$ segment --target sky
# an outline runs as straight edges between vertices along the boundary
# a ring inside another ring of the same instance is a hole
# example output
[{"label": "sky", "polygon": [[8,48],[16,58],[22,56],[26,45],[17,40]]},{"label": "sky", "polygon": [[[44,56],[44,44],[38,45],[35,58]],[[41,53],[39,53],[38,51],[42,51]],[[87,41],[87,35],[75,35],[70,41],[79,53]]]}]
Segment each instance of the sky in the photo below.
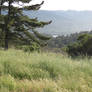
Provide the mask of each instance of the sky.
[{"label": "sky", "polygon": [[[41,10],[76,10],[80,11],[85,10],[92,10],[92,0],[44,0],[45,2],[41,8]],[[30,3],[30,5],[33,4],[41,3],[43,0],[32,0]],[[4,4],[7,5],[7,4],[8,3]],[[17,4],[14,5],[17,6]]]},{"label": "sky", "polygon": [[[92,10],[92,0],[43,0],[45,1],[44,5],[40,8],[43,10],[80,10],[78,11],[85,10]],[[42,0],[32,0],[34,1],[30,2],[30,4],[40,3]]]}]

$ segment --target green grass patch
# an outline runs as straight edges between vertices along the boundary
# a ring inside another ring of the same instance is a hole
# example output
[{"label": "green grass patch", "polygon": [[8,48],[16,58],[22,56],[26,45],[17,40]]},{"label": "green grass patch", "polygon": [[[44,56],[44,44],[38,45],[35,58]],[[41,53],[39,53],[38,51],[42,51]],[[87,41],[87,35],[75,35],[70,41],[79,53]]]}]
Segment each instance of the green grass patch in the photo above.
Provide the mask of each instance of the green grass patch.
[{"label": "green grass patch", "polygon": [[61,54],[49,53],[28,53],[22,52],[24,51],[9,49],[11,50],[5,51],[1,50],[0,53],[0,92],[92,92],[92,59],[88,59],[87,57],[81,59],[81,58],[76,59],[72,59],[69,57],[65,56]]}]

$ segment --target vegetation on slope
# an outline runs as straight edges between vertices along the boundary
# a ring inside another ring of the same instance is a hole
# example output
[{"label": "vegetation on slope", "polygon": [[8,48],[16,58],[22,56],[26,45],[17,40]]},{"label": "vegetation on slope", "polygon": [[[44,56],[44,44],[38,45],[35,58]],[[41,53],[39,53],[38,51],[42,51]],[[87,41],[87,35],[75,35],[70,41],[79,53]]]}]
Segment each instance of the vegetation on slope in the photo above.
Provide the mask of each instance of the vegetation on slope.
[{"label": "vegetation on slope", "polygon": [[53,37],[48,43],[48,48],[62,48],[72,43],[75,43],[80,35],[85,34],[92,34],[92,31],[82,31],[84,32],[74,33],[73,33],[69,35],[65,35],[59,36],[55,38]]},{"label": "vegetation on slope", "polygon": [[75,56],[80,56],[78,55],[87,56],[92,56],[92,34],[83,34],[79,36],[76,42],[71,44],[66,47],[66,52],[70,55],[74,57]]},{"label": "vegetation on slope", "polygon": [[11,50],[13,49],[6,51],[4,51],[0,50],[0,92],[92,92],[92,59],[90,59],[90,60],[86,58],[84,59],[78,59],[74,60],[66,56],[60,55],[62,54],[47,53],[43,53],[37,54],[39,53],[34,53],[28,54],[30,53],[24,53],[23,51]]}]

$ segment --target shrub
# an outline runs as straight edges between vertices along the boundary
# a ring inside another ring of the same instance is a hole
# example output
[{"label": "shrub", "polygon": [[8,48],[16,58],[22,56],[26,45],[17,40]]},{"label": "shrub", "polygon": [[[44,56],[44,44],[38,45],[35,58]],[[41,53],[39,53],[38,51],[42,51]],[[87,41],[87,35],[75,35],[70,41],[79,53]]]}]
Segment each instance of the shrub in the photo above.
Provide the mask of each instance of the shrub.
[{"label": "shrub", "polygon": [[73,56],[77,56],[81,55],[84,56],[89,55],[87,56],[92,56],[92,35],[90,34],[83,34],[79,36],[77,40],[78,41],[74,43],[67,46],[68,49],[66,49],[66,53],[67,51],[69,55]]},{"label": "shrub", "polygon": [[18,46],[15,48],[20,49],[21,49],[25,52],[34,52],[35,51],[40,52],[40,45],[36,43],[33,43],[30,45]]}]

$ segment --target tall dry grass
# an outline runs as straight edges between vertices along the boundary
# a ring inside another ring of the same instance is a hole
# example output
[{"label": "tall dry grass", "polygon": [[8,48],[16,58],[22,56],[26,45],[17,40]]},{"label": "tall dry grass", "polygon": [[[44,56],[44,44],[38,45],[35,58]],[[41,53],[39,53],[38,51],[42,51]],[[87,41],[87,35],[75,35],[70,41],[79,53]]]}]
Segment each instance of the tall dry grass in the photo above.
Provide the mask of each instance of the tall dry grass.
[{"label": "tall dry grass", "polygon": [[7,51],[0,50],[0,92],[92,92],[92,59],[88,59],[87,57],[83,58],[72,59],[69,57],[65,56],[61,54],[49,53],[26,53],[22,51],[18,50],[11,49]]}]

